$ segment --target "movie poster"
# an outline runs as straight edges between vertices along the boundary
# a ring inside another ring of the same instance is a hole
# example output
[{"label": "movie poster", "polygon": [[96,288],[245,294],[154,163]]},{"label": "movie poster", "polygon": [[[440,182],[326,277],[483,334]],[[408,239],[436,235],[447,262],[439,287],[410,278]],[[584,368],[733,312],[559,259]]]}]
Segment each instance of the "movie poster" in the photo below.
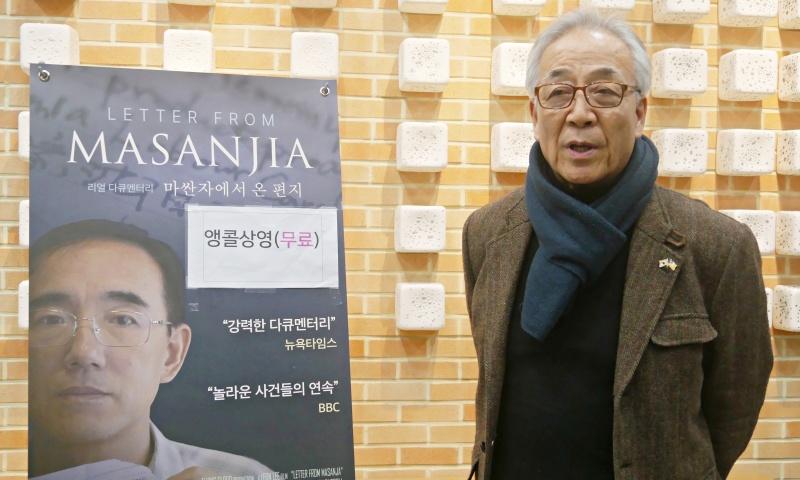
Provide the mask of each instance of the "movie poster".
[{"label": "movie poster", "polygon": [[354,474],[336,83],[331,81],[87,67],[40,65],[31,73],[29,471],[33,479],[250,479],[255,480],[354,479]]}]

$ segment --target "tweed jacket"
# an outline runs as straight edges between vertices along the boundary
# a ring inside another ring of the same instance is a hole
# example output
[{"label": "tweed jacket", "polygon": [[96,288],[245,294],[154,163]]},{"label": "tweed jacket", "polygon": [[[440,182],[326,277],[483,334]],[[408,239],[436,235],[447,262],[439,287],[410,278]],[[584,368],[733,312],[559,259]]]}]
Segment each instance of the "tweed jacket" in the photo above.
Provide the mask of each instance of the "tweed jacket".
[{"label": "tweed jacket", "polygon": [[[773,361],[760,256],[754,236],[746,226],[678,193],[656,187],[632,234],[626,272],[613,386],[613,467],[616,480],[700,480],[725,478],[752,435],[763,401]],[[507,331],[518,281],[524,281],[521,265],[533,231],[527,215],[522,188],[474,212],[465,222],[463,234],[463,255],[468,309],[479,366],[479,376],[476,400],[476,432],[472,461],[478,480],[489,480],[504,378]]]}]

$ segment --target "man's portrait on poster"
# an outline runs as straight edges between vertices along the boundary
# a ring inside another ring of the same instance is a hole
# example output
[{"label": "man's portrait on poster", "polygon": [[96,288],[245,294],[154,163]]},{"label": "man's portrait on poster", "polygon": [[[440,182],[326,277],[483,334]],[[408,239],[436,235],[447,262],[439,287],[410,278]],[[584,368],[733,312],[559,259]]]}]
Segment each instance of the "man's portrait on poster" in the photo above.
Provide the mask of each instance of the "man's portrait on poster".
[{"label": "man's portrait on poster", "polygon": [[[87,474],[73,468],[113,460],[112,468],[139,467],[156,479],[188,480],[226,475],[261,475],[272,471],[247,457],[175,442],[166,438],[150,419],[150,409],[161,385],[177,377],[191,344],[192,332],[184,313],[185,274],[182,263],[170,247],[136,226],[105,220],[84,220],[56,227],[43,235],[31,248],[30,331],[30,472],[32,477],[77,478]],[[123,473],[112,473],[103,478],[118,478]]]}]

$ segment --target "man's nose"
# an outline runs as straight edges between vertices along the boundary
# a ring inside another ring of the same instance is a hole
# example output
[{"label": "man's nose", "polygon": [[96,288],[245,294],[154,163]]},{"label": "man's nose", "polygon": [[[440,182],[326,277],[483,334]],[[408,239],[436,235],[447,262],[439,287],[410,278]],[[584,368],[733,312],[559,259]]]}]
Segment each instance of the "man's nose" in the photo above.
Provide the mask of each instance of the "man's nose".
[{"label": "man's nose", "polygon": [[569,111],[567,117],[568,122],[578,127],[585,127],[594,124],[597,120],[596,114],[592,106],[589,104],[584,91],[576,91],[572,104],[568,107]]},{"label": "man's nose", "polygon": [[79,320],[74,335],[68,344],[69,349],[64,359],[65,363],[68,368],[82,368],[95,367],[100,368],[105,365],[105,351],[106,347],[99,342],[94,331],[94,325],[92,321],[84,318]]}]

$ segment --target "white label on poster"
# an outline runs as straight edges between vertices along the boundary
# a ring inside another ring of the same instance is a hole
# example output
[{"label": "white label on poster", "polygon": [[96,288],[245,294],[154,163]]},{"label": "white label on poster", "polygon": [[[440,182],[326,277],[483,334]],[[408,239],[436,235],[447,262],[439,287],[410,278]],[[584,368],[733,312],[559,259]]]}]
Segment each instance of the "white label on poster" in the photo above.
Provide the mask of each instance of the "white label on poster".
[{"label": "white label on poster", "polygon": [[338,261],[337,212],[336,208],[283,208],[261,207],[209,206],[188,205],[187,288],[339,288]]}]

